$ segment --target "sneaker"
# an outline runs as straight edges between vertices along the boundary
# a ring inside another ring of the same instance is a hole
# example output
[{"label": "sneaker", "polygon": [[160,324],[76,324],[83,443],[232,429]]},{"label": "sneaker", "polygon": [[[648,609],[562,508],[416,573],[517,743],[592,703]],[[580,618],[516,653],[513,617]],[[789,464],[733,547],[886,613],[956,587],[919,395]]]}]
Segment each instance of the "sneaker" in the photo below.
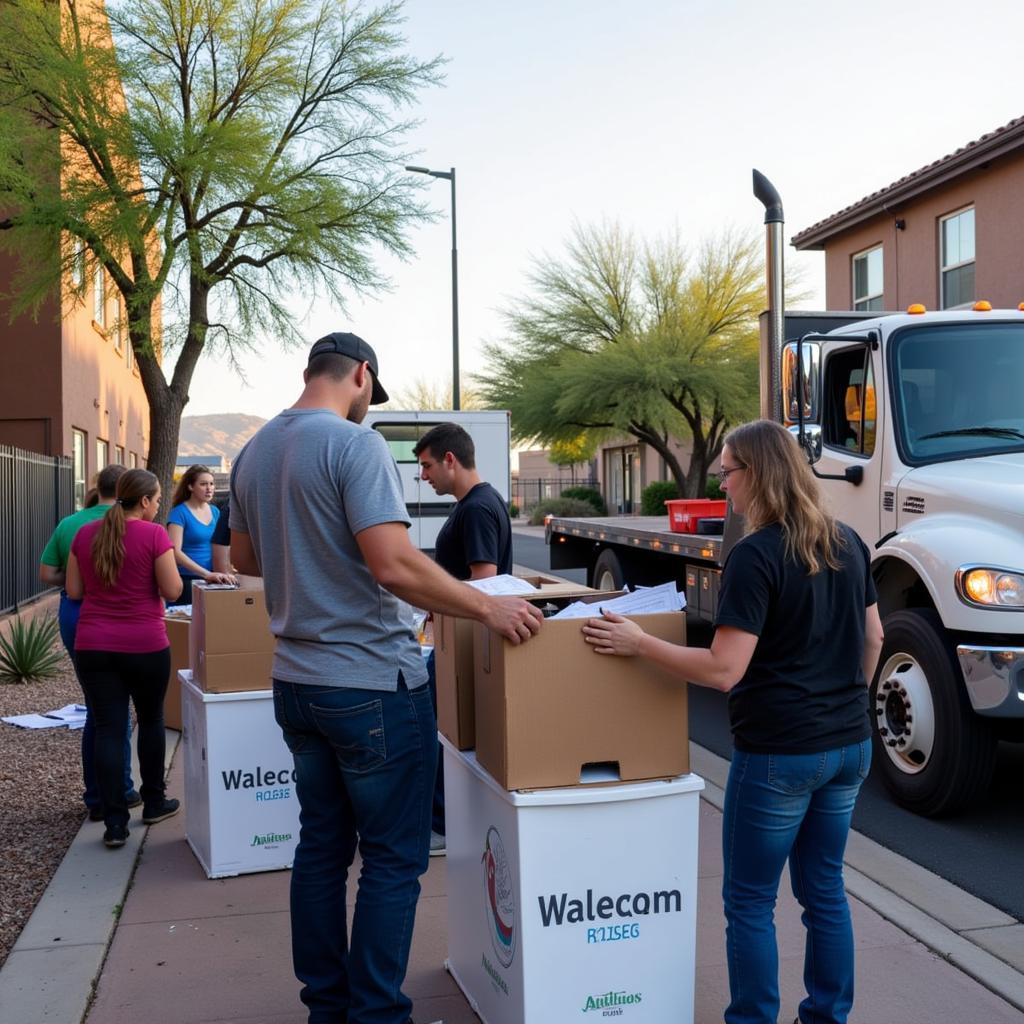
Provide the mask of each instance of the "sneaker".
[{"label": "sneaker", "polygon": [[126,795],[126,804],[129,809],[134,808],[142,804],[142,798],[139,792],[134,789],[130,789]]},{"label": "sneaker", "polygon": [[110,848],[117,848],[125,845],[129,833],[127,826],[110,826],[105,830],[103,838],[104,845]]},{"label": "sneaker", "polygon": [[180,806],[178,799],[168,798],[164,798],[160,804],[150,807],[143,808],[142,820],[144,824],[151,825],[164,820],[178,813]]},{"label": "sneaker", "polygon": [[431,830],[429,855],[432,857],[437,856],[446,856],[446,836]]}]

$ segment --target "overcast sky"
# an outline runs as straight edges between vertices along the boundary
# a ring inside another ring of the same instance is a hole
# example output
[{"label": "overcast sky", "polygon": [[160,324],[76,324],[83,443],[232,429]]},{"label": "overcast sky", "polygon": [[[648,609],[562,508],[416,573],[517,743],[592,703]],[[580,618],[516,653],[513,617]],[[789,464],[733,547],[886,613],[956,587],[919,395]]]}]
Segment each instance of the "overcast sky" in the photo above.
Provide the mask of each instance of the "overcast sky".
[{"label": "overcast sky", "polygon": [[[859,0],[858,4],[796,0],[546,0],[407,0],[408,51],[424,59],[443,52],[450,60],[445,85],[425,92],[417,113],[423,123],[409,142],[418,163],[438,169],[457,168],[460,330],[463,377],[481,367],[480,343],[504,337],[500,310],[525,292],[532,257],[559,253],[575,219],[587,225],[611,219],[647,238],[676,227],[693,245],[728,226],[762,232],[763,209],[751,194],[751,167],[763,170],[779,189],[785,205],[787,240],[798,231],[1024,113],[1020,69],[1024,5],[1018,2],[932,0],[927,4]],[[345,314],[312,295],[299,298],[308,340],[334,329],[354,330],[377,348],[384,385],[394,392],[422,377],[442,383],[451,376],[450,186],[439,179],[429,193],[440,219],[410,234],[416,253],[408,263],[384,262],[392,290],[367,300],[354,299]],[[243,411],[269,418],[293,401],[300,389],[306,349],[285,353],[268,343],[247,361],[248,388],[211,355],[199,362],[184,415]],[[787,250],[787,266],[802,269],[810,307],[824,306],[824,255]]]}]

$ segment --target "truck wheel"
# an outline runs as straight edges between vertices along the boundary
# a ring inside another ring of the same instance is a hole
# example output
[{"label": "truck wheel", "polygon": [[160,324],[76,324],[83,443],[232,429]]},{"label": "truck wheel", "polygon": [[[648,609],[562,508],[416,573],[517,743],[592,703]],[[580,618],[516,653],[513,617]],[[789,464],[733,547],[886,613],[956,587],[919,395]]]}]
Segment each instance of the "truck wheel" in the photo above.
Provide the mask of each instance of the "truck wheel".
[{"label": "truck wheel", "polygon": [[870,694],[875,762],[896,802],[917,814],[932,817],[953,813],[980,797],[989,785],[995,758],[996,738],[990,725],[972,711],[965,691],[961,672],[938,614],[928,608],[893,612],[884,622],[885,639]]},{"label": "truck wheel", "polygon": [[605,591],[617,591],[622,589],[624,584],[624,575],[619,559],[614,551],[607,548],[601,552],[596,561],[593,570],[592,585],[595,589]]}]

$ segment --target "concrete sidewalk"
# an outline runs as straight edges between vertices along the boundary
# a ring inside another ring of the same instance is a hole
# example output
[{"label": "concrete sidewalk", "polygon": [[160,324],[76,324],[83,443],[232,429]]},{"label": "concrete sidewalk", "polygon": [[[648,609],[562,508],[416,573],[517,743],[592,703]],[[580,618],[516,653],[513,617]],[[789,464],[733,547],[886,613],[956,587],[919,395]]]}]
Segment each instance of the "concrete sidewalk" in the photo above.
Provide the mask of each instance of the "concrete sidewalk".
[{"label": "concrete sidewalk", "polygon": [[[287,871],[208,881],[184,839],[184,814],[147,830],[137,823],[128,848],[110,852],[100,845],[101,826],[87,822],[0,975],[0,1018],[25,1024],[44,1022],[111,1024],[143,1020],[157,1024],[302,1024],[305,1020],[290,962]],[[856,834],[851,839],[847,872],[857,944],[857,1001],[851,1022],[931,1024],[938,1021],[1022,1024],[1024,1012],[1024,925]],[[719,1023],[728,991],[721,906],[720,802],[726,762],[693,745],[693,768],[709,782],[701,807],[695,1022]],[[447,906],[444,858],[434,858],[424,879],[406,988],[415,1003],[414,1018],[420,1024],[442,1018],[449,1024],[471,1024],[477,1019],[444,969]],[[777,915],[781,959],[782,1021],[790,1024],[802,994],[803,931],[797,906],[784,880]],[[171,766],[169,793],[183,793],[181,758]]]}]

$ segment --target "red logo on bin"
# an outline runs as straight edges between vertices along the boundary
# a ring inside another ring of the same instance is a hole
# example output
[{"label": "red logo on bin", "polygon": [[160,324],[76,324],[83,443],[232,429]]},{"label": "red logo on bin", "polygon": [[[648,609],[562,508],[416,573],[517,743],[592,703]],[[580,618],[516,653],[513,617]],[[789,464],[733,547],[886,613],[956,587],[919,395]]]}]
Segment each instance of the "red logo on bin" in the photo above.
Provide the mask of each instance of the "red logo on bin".
[{"label": "red logo on bin", "polygon": [[501,965],[508,967],[514,958],[516,941],[515,926],[515,901],[510,866],[498,830],[492,826],[488,829],[483,856],[486,909],[488,928],[495,953]]}]

